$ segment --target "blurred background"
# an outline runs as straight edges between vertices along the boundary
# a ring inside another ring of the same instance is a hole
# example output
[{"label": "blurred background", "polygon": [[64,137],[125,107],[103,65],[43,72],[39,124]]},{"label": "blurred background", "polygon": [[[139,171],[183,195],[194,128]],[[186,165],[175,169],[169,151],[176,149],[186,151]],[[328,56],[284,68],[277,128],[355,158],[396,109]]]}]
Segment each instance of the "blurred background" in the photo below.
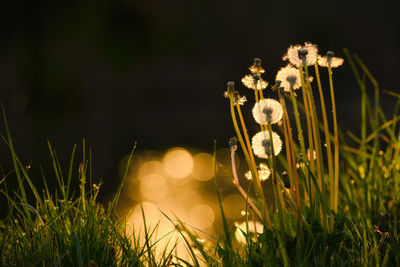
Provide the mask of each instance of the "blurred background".
[{"label": "blurred background", "polygon": [[[181,214],[194,217],[198,214],[208,214],[200,228],[206,229],[214,217],[214,185],[209,176],[194,173],[203,159],[207,167],[214,140],[218,140],[218,148],[223,150],[234,133],[230,118],[227,100],[222,97],[228,80],[234,80],[241,94],[248,94],[250,102],[244,109],[249,131],[254,134],[258,127],[250,116],[253,92],[241,85],[240,80],[248,71],[254,57],[260,57],[266,70],[263,78],[273,84],[278,69],[286,65],[281,59],[290,45],[309,41],[318,45],[321,53],[332,50],[339,56],[343,56],[342,49],[346,47],[358,54],[378,80],[381,88],[399,92],[398,83],[400,35],[400,23],[398,13],[387,1],[364,2],[350,1],[174,1],[104,1],[1,1],[0,6],[0,99],[4,104],[17,152],[27,165],[31,163],[31,173],[41,183],[40,166],[44,168],[49,184],[57,184],[51,175],[50,157],[46,143],[47,139],[53,144],[62,165],[66,168],[74,144],[81,144],[84,137],[92,152],[94,181],[104,181],[101,198],[104,202],[114,193],[121,180],[121,169],[135,141],[137,145],[134,162],[124,199],[130,203],[124,211],[128,210],[141,201],[156,202],[165,197],[185,191],[178,202],[167,202],[177,207],[189,199],[200,199]],[[358,133],[360,91],[346,60],[344,66],[334,72],[339,121],[342,127]],[[184,179],[172,179],[165,162],[169,151],[184,151],[189,161]],[[4,174],[13,169],[7,147],[3,141],[0,145],[0,162]],[[393,98],[383,96],[382,100],[389,113],[393,107]],[[227,185],[225,197],[236,191]],[[241,202],[237,194],[228,203]],[[221,180],[229,185],[229,173]],[[159,188],[156,192],[145,191],[150,187]],[[166,176],[161,179],[157,170],[161,170]],[[140,177],[152,176],[143,183]],[[1,122],[0,128],[3,135],[5,126]],[[268,90],[264,95],[274,97]],[[188,193],[199,189],[197,195]],[[220,155],[229,157],[226,150]],[[183,182],[191,177],[191,184]]]}]

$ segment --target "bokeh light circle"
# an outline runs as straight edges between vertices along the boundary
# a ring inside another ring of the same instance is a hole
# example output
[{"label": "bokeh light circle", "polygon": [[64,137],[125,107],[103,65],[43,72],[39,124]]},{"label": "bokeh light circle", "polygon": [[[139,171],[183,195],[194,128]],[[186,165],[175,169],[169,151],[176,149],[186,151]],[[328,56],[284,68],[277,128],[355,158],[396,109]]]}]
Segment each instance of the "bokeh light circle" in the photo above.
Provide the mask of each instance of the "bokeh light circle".
[{"label": "bokeh light circle", "polygon": [[202,229],[205,229],[212,226],[213,222],[214,222],[215,216],[213,209],[209,206],[205,204],[201,204],[194,206],[190,212],[190,219],[195,223],[196,227],[198,227]]},{"label": "bokeh light circle", "polygon": [[188,176],[192,173],[194,165],[193,157],[191,155],[187,150],[183,148],[178,147],[169,150],[165,155],[162,160],[164,165],[164,169],[165,173],[172,178],[178,179],[182,179]]},{"label": "bokeh light circle", "polygon": [[224,197],[222,202],[223,206],[224,212],[227,218],[232,219],[237,219],[241,217],[241,211],[246,208],[246,204],[244,199],[241,195],[235,194],[231,194],[225,197]]},{"label": "bokeh light circle", "polygon": [[213,156],[208,153],[198,153],[193,157],[194,163],[193,173],[192,174],[195,179],[201,181],[206,181],[210,180],[213,176],[214,175],[213,170]]}]

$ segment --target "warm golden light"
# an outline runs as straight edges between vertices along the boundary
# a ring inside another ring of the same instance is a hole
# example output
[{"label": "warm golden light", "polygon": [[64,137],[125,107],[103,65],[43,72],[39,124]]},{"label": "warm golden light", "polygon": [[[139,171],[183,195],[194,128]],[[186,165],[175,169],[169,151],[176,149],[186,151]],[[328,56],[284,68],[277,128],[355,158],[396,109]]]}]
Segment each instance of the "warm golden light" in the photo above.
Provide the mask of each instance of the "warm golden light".
[{"label": "warm golden light", "polygon": [[246,208],[246,204],[242,196],[241,196],[237,194],[232,194],[225,197],[222,202],[224,210],[224,212],[227,218],[232,219],[237,219],[241,217],[241,211],[245,209]]},{"label": "warm golden light", "polygon": [[194,178],[200,181],[206,181],[210,180],[213,176],[213,157],[208,153],[197,153],[193,158],[194,162],[194,166],[192,174]]},{"label": "warm golden light", "polygon": [[[203,231],[210,231],[214,223],[216,215],[214,208],[210,205],[213,194],[207,194],[204,187],[205,183],[193,182],[193,178],[199,181],[207,181],[213,178],[213,157],[208,153],[199,152],[192,154],[187,150],[181,147],[175,147],[163,153],[149,152],[143,152],[130,168],[127,180],[127,188],[125,192],[131,201],[128,205],[136,204],[128,216],[128,233],[138,236],[144,236],[144,222],[140,205],[143,205],[146,222],[149,231],[156,230],[150,240],[157,245],[155,249],[156,255],[161,256],[164,249],[171,250],[185,260],[191,263],[191,257],[181,236],[186,234],[178,232],[174,223],[178,223],[177,218],[189,228],[194,227]],[[219,168],[226,168],[226,174],[230,173],[229,161],[223,161]],[[121,162],[120,174],[123,175],[127,159],[126,156]],[[199,238],[205,239],[198,242],[207,242],[207,235],[203,235],[199,232]],[[173,222],[165,217],[160,211],[161,209]],[[237,204],[235,200],[230,201]]]},{"label": "warm golden light", "polygon": [[142,164],[139,169],[138,172],[137,176],[139,177],[143,177],[151,174],[164,172],[163,171],[164,168],[163,165],[160,161],[154,160],[149,160],[151,161],[147,161]]},{"label": "warm golden light", "polygon": [[243,223],[238,224],[235,232],[235,238],[240,242],[244,244],[246,244],[246,238],[244,234],[242,233],[246,233],[250,234],[251,238],[255,243],[256,241],[256,232],[257,234],[257,235],[263,233],[263,226],[261,223],[253,221],[248,221],[246,226],[246,222],[241,222]]},{"label": "warm golden light", "polygon": [[140,191],[143,197],[147,199],[148,200],[160,200],[164,198],[167,194],[168,192],[168,185],[166,182],[165,176],[156,173],[154,174],[149,175],[142,177],[140,177]]},{"label": "warm golden light", "polygon": [[181,179],[186,177],[190,175],[193,170],[194,162],[192,157],[190,153],[186,149],[182,148],[174,148],[169,150],[163,158],[164,167],[164,171],[171,177],[177,179]]},{"label": "warm golden light", "polygon": [[194,225],[195,226],[199,228],[204,229],[211,227],[214,221],[215,217],[215,215],[213,209],[209,206],[204,204],[201,204],[194,206],[190,213],[190,221],[192,221]]},{"label": "warm golden light", "polygon": [[143,229],[144,225],[144,223],[142,213],[142,206],[145,216],[147,226],[151,225],[154,227],[156,224],[161,218],[161,214],[155,205],[150,202],[142,202],[134,206],[132,213],[129,217],[128,222],[132,225],[136,232],[140,229]]}]

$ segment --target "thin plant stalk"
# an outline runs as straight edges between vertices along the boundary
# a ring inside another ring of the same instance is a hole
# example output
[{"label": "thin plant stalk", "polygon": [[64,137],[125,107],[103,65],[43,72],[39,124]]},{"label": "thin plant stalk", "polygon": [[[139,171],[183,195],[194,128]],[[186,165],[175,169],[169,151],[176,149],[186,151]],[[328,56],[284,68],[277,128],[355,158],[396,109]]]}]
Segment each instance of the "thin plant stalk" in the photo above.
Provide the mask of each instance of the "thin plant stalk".
[{"label": "thin plant stalk", "polygon": [[[254,155],[250,142],[246,126],[245,125],[243,117],[241,110],[240,105],[236,105],[236,109],[238,114],[240,123],[242,128],[246,143],[247,147],[247,148],[252,165],[254,169],[257,169],[256,166]],[[258,172],[256,172],[257,183],[260,183],[260,187],[261,185],[259,177]]]},{"label": "thin plant stalk", "polygon": [[298,137],[300,145],[301,152],[304,156],[306,152],[304,138],[302,127],[301,125],[299,112],[296,98],[294,92],[293,88],[291,86],[290,90],[291,100],[293,106],[295,118],[296,125],[298,133]]},{"label": "thin plant stalk", "polygon": [[276,202],[279,219],[280,224],[281,234],[278,234],[280,237],[280,243],[282,255],[284,259],[287,258],[286,246],[285,241],[284,235],[282,235],[285,231],[285,222],[288,223],[288,221],[286,218],[286,213],[283,209],[284,203],[281,191],[280,184],[277,180],[276,175],[276,160],[273,143],[271,124],[268,121],[268,131],[270,143],[271,162],[272,176],[273,185],[275,190],[274,189],[275,198],[278,197],[278,200],[275,199]]},{"label": "thin plant stalk", "polygon": [[[334,201],[333,210],[336,214],[337,211],[338,205],[338,198],[339,176],[339,140],[338,136],[337,117],[335,100],[333,83],[332,74],[332,69],[329,63],[328,68],[329,81],[330,89],[332,106],[333,116],[334,141],[334,190]],[[361,140],[365,140],[365,137]]]},{"label": "thin plant stalk", "polygon": [[[328,225],[327,220],[326,212],[323,211],[326,209],[326,192],[323,181],[324,174],[322,156],[321,138],[320,138],[318,125],[319,125],[313,96],[312,89],[309,78],[308,70],[307,66],[304,66],[304,74],[301,66],[300,71],[302,82],[306,87],[305,92],[307,96],[307,100],[309,105],[309,109],[312,126],[313,137],[314,143],[314,147],[316,154],[316,169],[318,178],[318,182],[319,186],[322,196],[321,218],[323,227],[326,231],[326,226]],[[314,162],[314,151],[310,149],[310,159]]]},{"label": "thin plant stalk", "polygon": [[233,183],[246,201],[260,219],[262,219],[262,215],[260,211],[256,206],[253,201],[249,198],[246,192],[241,186],[239,182],[239,180],[236,169],[235,158],[235,152],[234,147],[232,147],[230,148],[231,152],[231,160],[232,172],[234,179]]},{"label": "thin plant stalk", "polygon": [[[323,182],[324,172],[322,156],[322,151],[321,140],[319,132],[319,124],[318,117],[316,112],[316,108],[314,98],[310,81],[310,77],[308,73],[308,69],[306,65],[304,69],[305,77],[305,83],[307,86],[307,94],[309,102],[310,107],[309,107],[311,118],[313,132],[314,138],[314,148],[316,152],[316,161],[317,173],[319,170],[319,174],[321,181],[320,180],[321,185],[323,187],[322,180]],[[312,157],[311,154],[312,153],[310,150],[310,157]],[[322,191],[322,187],[321,188]]]},{"label": "thin plant stalk", "polygon": [[[305,145],[304,141],[304,137],[300,120],[299,109],[298,110],[297,100],[294,93],[293,87],[291,85],[290,89],[290,93],[291,101],[293,106],[295,119],[296,126],[298,134],[298,138],[299,140],[301,153],[304,155],[306,155]],[[308,193],[305,189],[304,194],[305,201],[307,204],[308,198],[307,194],[311,193],[309,191]]]},{"label": "thin plant stalk", "polygon": [[293,195],[294,192],[296,202],[297,214],[296,214],[300,228],[301,239],[301,243],[304,244],[304,238],[302,229],[303,227],[301,218],[302,214],[302,210],[300,196],[300,190],[298,176],[297,174],[296,161],[294,150],[293,137],[292,137],[290,121],[288,115],[287,111],[286,104],[282,96],[278,90],[279,99],[283,110],[283,123],[285,135],[286,149],[288,161],[288,165],[289,177],[291,177],[291,185],[290,189]]},{"label": "thin plant stalk", "polygon": [[[257,169],[254,156],[250,142],[246,127],[244,121],[240,106],[241,105],[236,105],[237,112],[239,116],[239,120],[241,124],[245,139],[252,166],[255,171],[255,175],[252,177],[255,177],[257,186],[260,190],[261,199],[263,200],[263,203],[266,203],[265,196],[263,192],[261,183]],[[265,212],[268,213],[266,214],[267,220],[270,220],[269,211]]]},{"label": "thin plant stalk", "polygon": [[[233,88],[229,88],[230,104],[231,115],[233,123],[238,139],[243,151],[248,165],[253,176],[254,177],[258,177],[258,174],[257,169],[254,168],[249,156],[249,154],[238,125],[235,113],[234,107],[234,103]],[[262,189],[261,184],[256,182],[256,186],[255,186],[257,194],[258,194],[262,201],[261,206],[262,204],[262,210],[263,218],[266,222],[269,229],[272,229],[272,224],[270,218],[268,209],[266,207],[265,197]],[[256,181],[260,180],[256,178]]]},{"label": "thin plant stalk", "polygon": [[[332,159],[331,143],[329,127],[327,118],[324,95],[322,89],[319,71],[318,63],[316,62],[314,67],[315,67],[316,78],[319,91],[321,108],[323,120],[325,139],[327,150],[327,154],[328,172],[329,180],[330,202],[330,207],[333,211],[334,201],[334,194],[335,190],[334,181],[333,158]],[[332,216],[331,223],[331,227],[333,222],[333,218]]]},{"label": "thin plant stalk", "polygon": [[[301,79],[302,87],[302,91],[304,106],[304,111],[306,116],[307,130],[308,136],[309,148],[310,154],[314,150],[314,146],[313,137],[312,127],[310,117],[311,119],[310,111],[309,100],[307,97],[307,90],[306,85],[304,82],[304,77],[301,66],[299,69]],[[315,162],[313,158],[311,156],[308,160],[307,155],[308,154],[303,154],[303,157],[304,161],[309,161],[310,163],[310,168],[313,173],[315,173]]]}]

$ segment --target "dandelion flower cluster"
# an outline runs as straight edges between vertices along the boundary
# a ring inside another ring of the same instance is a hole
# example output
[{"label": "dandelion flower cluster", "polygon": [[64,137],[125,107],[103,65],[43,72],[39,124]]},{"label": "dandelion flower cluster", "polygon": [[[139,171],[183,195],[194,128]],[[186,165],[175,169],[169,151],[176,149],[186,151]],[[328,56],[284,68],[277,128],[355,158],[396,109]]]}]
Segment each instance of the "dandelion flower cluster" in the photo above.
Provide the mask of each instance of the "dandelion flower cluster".
[{"label": "dandelion flower cluster", "polygon": [[[271,142],[270,138],[269,133],[268,131],[261,131],[252,137],[252,148],[256,156],[267,159],[272,154],[271,151]],[[282,142],[278,134],[273,131],[272,132],[272,139],[274,154],[277,155],[279,154],[282,148]]]},{"label": "dandelion flower cluster", "polygon": [[285,67],[281,68],[278,72],[276,76],[276,81],[281,81],[280,86],[283,87],[285,92],[291,92],[290,88],[294,89],[293,90],[297,89],[301,87],[301,80],[300,73],[298,69],[289,65]]},{"label": "dandelion flower cluster", "polygon": [[336,57],[333,56],[333,52],[328,52],[326,56],[318,56],[318,65],[322,67],[327,67],[330,65],[331,68],[336,68],[342,65],[344,61],[342,58]]},{"label": "dandelion flower cluster", "polygon": [[286,61],[287,60],[293,65],[297,67],[299,67],[305,65],[309,66],[310,65],[314,65],[317,60],[318,56],[318,49],[316,45],[309,43],[305,42],[303,46],[299,45],[290,46],[287,51],[287,52],[283,57],[282,59]]},{"label": "dandelion flower cluster", "polygon": [[242,223],[236,225],[235,237],[237,241],[243,244],[246,244],[246,236],[251,237],[252,241],[256,241],[256,235],[264,233],[263,232],[263,230],[264,226],[259,222],[251,221],[249,220],[246,226],[246,222],[242,222]]},{"label": "dandelion flower cluster", "polygon": [[[258,172],[260,181],[264,181],[268,179],[271,173],[271,171],[266,164],[262,163],[260,163],[258,168]],[[252,175],[250,170],[245,173],[245,176],[247,180],[252,180]]]},{"label": "dandelion flower cluster", "polygon": [[256,84],[255,81],[254,77],[250,75],[247,75],[241,79],[242,82],[247,88],[256,90],[256,86],[257,88],[257,90],[261,90],[265,89],[268,85],[268,83],[260,78],[256,81],[258,82]]},{"label": "dandelion flower cluster", "polygon": [[254,118],[257,123],[263,125],[267,125],[268,123],[273,124],[279,122],[282,118],[283,111],[282,108],[281,104],[277,101],[273,99],[267,98],[269,99],[262,99],[258,102],[255,105],[252,111],[252,113]]},{"label": "dandelion flower cluster", "polygon": [[[236,91],[234,91],[233,96],[233,104],[236,105],[244,105],[244,104],[247,100],[246,96],[242,96]],[[227,91],[224,92],[224,97],[226,98],[230,98],[228,89]]]}]

